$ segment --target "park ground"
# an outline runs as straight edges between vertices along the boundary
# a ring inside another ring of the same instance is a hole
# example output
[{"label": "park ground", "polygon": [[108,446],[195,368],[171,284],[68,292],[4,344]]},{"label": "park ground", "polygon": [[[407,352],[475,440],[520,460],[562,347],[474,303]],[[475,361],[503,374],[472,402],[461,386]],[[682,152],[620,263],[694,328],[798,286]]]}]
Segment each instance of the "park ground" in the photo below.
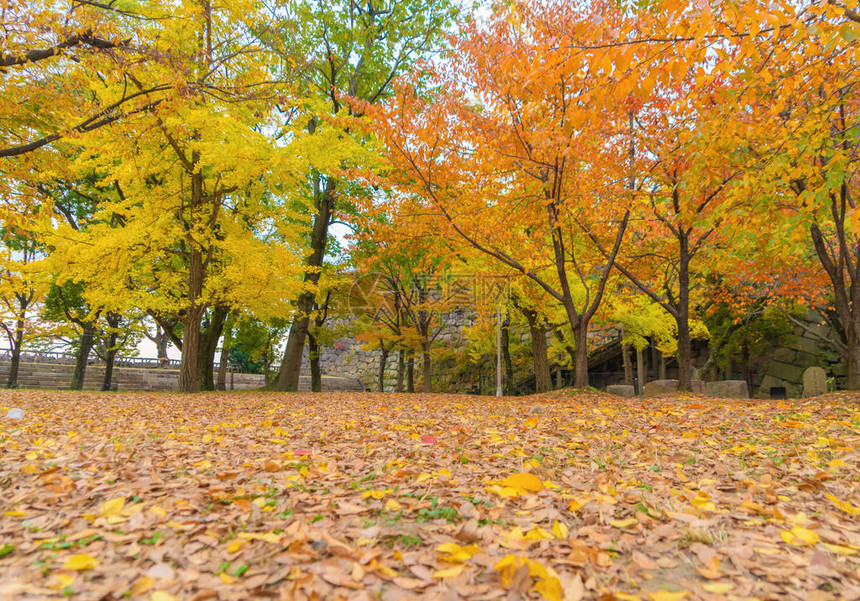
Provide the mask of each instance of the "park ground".
[{"label": "park ground", "polygon": [[[666,601],[681,599],[860,599],[860,395],[842,394],[788,401],[737,401],[686,395],[644,400],[565,392],[513,399],[438,395],[220,393],[200,395],[11,391],[0,393],[0,598],[19,599],[354,599],[580,599]],[[13,406],[25,410],[21,420],[4,417]]]}]

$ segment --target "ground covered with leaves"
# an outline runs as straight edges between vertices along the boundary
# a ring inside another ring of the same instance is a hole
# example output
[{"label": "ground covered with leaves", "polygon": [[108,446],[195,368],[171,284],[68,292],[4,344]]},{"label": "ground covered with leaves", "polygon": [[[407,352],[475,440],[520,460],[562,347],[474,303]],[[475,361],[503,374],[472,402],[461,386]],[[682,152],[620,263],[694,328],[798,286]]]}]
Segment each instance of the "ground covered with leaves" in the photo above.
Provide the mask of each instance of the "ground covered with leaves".
[{"label": "ground covered with leaves", "polygon": [[[0,598],[147,599],[447,599],[693,599],[860,599],[860,434],[860,396],[839,395],[790,401],[744,401],[681,397],[644,400],[558,393],[519,400],[440,395],[312,394],[86,394],[11,391],[0,395]],[[13,406],[25,410],[23,419],[3,418]]]}]

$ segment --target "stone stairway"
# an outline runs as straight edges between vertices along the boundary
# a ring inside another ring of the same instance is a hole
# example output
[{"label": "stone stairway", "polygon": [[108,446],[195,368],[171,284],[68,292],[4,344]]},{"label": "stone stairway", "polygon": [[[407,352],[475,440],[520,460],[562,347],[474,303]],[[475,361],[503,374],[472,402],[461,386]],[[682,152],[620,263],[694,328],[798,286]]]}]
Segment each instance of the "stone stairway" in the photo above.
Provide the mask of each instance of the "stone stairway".
[{"label": "stone stairway", "polygon": [[[121,391],[174,391],[178,390],[179,370],[114,367],[112,385]],[[74,369],[74,365],[53,363],[36,363],[22,362],[19,367],[18,386],[22,388],[53,389],[69,389]],[[265,383],[263,374],[249,374],[227,373],[226,390],[249,390],[262,388]],[[322,385],[324,391],[362,391],[363,387],[359,379],[323,376]],[[101,391],[104,375],[104,365],[88,365],[85,375],[83,389],[91,391]],[[10,364],[8,360],[0,360],[0,387],[3,387],[8,379]],[[304,375],[300,379],[299,390],[310,391],[310,378]]]}]

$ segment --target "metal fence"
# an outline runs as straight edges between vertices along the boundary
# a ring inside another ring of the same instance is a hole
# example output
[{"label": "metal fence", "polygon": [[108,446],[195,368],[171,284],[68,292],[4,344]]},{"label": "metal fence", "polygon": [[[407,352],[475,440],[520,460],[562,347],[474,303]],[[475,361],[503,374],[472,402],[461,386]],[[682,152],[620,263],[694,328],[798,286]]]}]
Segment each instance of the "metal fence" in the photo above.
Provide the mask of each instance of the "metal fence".
[{"label": "metal fence", "polygon": [[[117,356],[114,360],[114,367],[122,367],[156,369],[177,369],[180,365],[180,361],[176,359],[166,359],[135,357],[123,357]],[[76,355],[70,353],[43,351],[38,352],[22,352],[20,358],[21,362],[49,364],[76,364]],[[88,365],[104,365],[104,361],[96,355],[91,355],[88,361]],[[8,349],[0,352],[0,361],[10,361],[13,353]],[[243,373],[240,366],[228,363],[227,369],[235,373]],[[220,369],[220,362],[215,361],[212,366],[216,370]]]}]

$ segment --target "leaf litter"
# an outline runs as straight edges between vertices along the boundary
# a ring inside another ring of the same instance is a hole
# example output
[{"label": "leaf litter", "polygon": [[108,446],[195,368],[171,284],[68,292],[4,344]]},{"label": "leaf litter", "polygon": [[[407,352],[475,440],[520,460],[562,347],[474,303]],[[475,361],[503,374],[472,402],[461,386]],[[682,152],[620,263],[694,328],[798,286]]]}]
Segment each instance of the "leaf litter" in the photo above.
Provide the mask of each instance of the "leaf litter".
[{"label": "leaf litter", "polygon": [[0,394],[0,416],[13,406],[25,409],[23,419],[0,420],[0,599],[142,599],[160,601],[179,599],[508,599],[669,601],[679,599],[860,599],[860,396],[844,393],[804,400],[756,401],[722,400],[686,395],[645,400],[563,392],[518,399],[434,395],[213,393],[190,396],[174,394],[108,394],[11,391]]}]

